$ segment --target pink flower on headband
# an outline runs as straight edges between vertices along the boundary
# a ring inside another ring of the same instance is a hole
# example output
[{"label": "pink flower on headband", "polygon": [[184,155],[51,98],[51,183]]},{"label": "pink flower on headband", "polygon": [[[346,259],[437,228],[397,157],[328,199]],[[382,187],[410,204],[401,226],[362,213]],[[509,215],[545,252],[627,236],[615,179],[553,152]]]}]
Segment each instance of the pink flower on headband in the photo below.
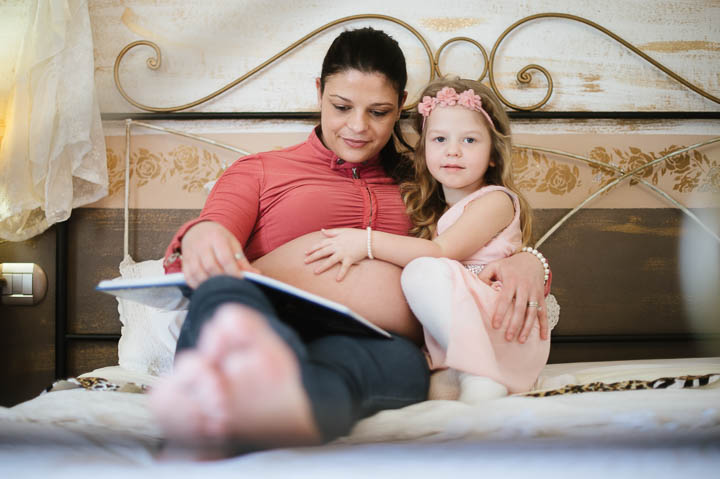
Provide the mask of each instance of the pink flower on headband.
[{"label": "pink flower on headband", "polygon": [[451,87],[444,87],[437,93],[435,97],[428,96],[424,96],[422,100],[418,105],[418,111],[423,117],[423,126],[427,118],[437,106],[447,107],[459,105],[470,110],[476,111],[482,114],[492,126],[493,122],[490,116],[482,107],[482,100],[480,96],[475,94],[473,89],[466,90],[459,94]]},{"label": "pink flower on headband", "polygon": [[418,105],[418,111],[422,116],[426,118],[432,111],[438,102],[435,98],[428,96],[424,96],[422,100]]},{"label": "pink flower on headband", "polygon": [[436,98],[438,103],[443,106],[454,106],[457,104],[459,97],[455,90],[450,87],[444,87],[436,94]]},{"label": "pink flower on headband", "polygon": [[474,90],[470,89],[465,91],[460,94],[457,103],[471,110],[482,109],[482,100],[480,96],[475,94]]}]

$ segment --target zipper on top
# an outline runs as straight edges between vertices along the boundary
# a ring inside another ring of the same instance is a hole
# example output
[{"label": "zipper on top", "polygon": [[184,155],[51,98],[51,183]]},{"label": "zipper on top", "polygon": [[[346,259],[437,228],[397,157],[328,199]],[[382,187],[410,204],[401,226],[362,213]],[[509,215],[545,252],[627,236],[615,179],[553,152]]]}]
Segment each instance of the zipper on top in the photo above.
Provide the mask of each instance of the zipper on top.
[{"label": "zipper on top", "polygon": [[365,188],[368,195],[369,202],[370,206],[370,212],[368,220],[368,227],[371,227],[372,225],[373,209],[373,205],[372,196],[369,188],[366,186]]},{"label": "zipper on top", "polygon": [[[368,186],[364,186],[368,196],[368,200],[370,207],[370,212],[367,226],[372,226],[373,206],[372,195],[370,190]],[[356,167],[352,167],[352,175],[353,179],[358,179],[360,178]]]}]

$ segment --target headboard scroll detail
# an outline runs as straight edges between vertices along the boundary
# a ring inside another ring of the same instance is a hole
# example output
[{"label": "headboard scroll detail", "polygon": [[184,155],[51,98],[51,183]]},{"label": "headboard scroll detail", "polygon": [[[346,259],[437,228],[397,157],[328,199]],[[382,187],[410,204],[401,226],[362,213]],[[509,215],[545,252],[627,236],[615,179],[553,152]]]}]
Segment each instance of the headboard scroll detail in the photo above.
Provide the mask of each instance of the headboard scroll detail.
[{"label": "headboard scroll detail", "polygon": [[[186,110],[207,102],[224,93],[249,78],[316,35],[330,28],[340,24],[363,19],[377,19],[392,22],[408,30],[423,45],[430,67],[429,80],[442,76],[439,66],[441,55],[447,46],[455,42],[467,42],[477,47],[483,55],[484,61],[483,71],[477,79],[481,82],[487,76],[491,87],[505,105],[518,111],[535,111],[546,105],[553,93],[553,79],[548,70],[537,64],[530,64],[522,68],[516,75],[518,83],[528,85],[533,79],[532,71],[539,71],[545,78],[548,87],[544,98],[537,103],[527,106],[513,104],[502,94],[495,80],[494,65],[501,44],[509,34],[522,25],[535,20],[550,18],[558,18],[580,22],[601,32],[624,46],[684,86],[715,103],[720,104],[720,98],[691,83],[619,36],[593,21],[575,15],[560,13],[540,13],[520,19],[507,28],[496,40],[489,56],[483,46],[474,39],[467,37],[453,37],[442,44],[434,54],[426,39],[412,26],[398,18],[379,14],[359,14],[341,18],[328,23],[312,31],[251,70],[219,89],[199,99],[182,105],[167,107],[161,107],[146,105],[134,100],[125,90],[120,79],[120,66],[125,55],[137,46],[147,46],[154,50],[156,56],[147,58],[146,65],[153,70],[160,68],[162,58],[161,51],[158,45],[150,41],[142,40],[132,42],[124,47],[116,58],[113,71],[116,87],[123,98],[135,107],[149,112],[166,113]],[[417,100],[405,106],[405,111],[414,108],[417,104]]]}]

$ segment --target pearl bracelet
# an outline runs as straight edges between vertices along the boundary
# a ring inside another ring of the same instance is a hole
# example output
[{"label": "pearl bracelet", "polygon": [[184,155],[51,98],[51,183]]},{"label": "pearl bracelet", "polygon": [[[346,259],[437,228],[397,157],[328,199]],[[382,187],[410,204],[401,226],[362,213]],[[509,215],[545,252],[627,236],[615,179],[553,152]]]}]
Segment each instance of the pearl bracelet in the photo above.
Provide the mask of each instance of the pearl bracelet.
[{"label": "pearl bracelet", "polygon": [[527,252],[534,255],[538,258],[542,264],[544,271],[544,284],[547,284],[549,277],[550,269],[547,261],[543,254],[536,249],[528,246],[526,246],[521,249],[522,252]]},{"label": "pearl bracelet", "polygon": [[367,233],[367,255],[369,259],[374,260],[374,257],[372,253],[372,245],[371,234],[372,230],[370,226],[366,227]]}]

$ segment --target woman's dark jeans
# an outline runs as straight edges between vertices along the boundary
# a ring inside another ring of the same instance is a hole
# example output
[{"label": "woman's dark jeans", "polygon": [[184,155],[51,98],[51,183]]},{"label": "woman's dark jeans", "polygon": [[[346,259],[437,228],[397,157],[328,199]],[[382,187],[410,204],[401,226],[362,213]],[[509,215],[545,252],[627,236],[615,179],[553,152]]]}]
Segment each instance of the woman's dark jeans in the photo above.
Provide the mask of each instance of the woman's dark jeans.
[{"label": "woman's dark jeans", "polygon": [[204,324],[219,306],[229,303],[239,303],[255,309],[265,317],[272,328],[294,351],[299,361],[303,383],[311,403],[317,426],[326,441],[348,434],[356,422],[381,410],[403,407],[426,399],[429,385],[429,369],[424,355],[418,347],[406,338],[396,335],[389,339],[350,335],[328,335],[304,343],[297,332],[278,318],[272,305],[258,287],[248,281],[228,276],[218,276],[205,281],[192,294],[189,312],[181,330],[176,352],[195,347]]}]

